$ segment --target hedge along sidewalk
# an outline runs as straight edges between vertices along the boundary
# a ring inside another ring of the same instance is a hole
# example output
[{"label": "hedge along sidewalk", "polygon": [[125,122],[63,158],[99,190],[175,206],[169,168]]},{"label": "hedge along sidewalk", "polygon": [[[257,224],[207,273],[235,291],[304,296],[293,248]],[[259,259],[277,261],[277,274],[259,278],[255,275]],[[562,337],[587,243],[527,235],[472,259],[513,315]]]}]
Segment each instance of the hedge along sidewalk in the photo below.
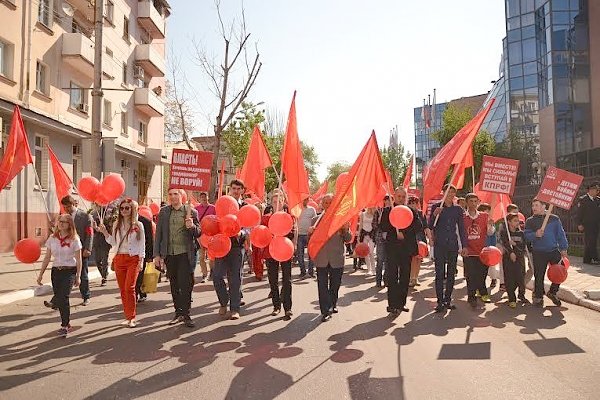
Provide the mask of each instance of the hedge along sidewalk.
[{"label": "hedge along sidewalk", "polygon": [[[38,262],[31,264],[23,264],[16,259],[13,253],[0,253],[0,306],[36,296],[44,296],[52,293],[50,268],[47,269],[44,275],[42,286],[38,286],[36,282],[45,253],[45,248],[42,248],[42,253]],[[90,281],[100,279],[101,275],[95,266],[90,266],[88,276]],[[114,273],[109,270],[109,274]]]}]

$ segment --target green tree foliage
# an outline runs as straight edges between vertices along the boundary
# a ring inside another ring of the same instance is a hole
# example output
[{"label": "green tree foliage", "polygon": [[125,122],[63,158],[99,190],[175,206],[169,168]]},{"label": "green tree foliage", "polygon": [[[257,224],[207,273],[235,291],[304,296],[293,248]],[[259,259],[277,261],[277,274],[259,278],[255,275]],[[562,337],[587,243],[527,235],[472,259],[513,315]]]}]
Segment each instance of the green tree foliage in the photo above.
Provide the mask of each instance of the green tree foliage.
[{"label": "green tree foliage", "polygon": [[400,185],[403,181],[411,158],[411,154],[405,151],[404,147],[401,143],[396,147],[384,147],[381,151],[382,159],[384,166],[390,173],[393,183],[394,188]]},{"label": "green tree foliage", "polygon": [[327,179],[329,183],[328,188],[328,192],[335,192],[335,184],[337,179],[342,173],[347,172],[351,169],[352,165],[348,163],[340,161],[336,161],[328,166],[327,171]]}]

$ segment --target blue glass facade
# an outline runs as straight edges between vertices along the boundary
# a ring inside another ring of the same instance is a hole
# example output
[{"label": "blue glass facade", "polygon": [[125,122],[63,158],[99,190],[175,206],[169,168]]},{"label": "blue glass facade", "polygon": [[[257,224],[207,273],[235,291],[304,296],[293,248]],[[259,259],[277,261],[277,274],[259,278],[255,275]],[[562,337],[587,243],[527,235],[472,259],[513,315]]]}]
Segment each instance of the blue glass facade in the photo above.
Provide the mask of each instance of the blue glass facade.
[{"label": "blue glass facade", "polygon": [[[418,186],[421,184],[423,168],[431,158],[433,158],[440,148],[440,144],[431,137],[431,133],[441,129],[442,125],[442,115],[446,108],[448,103],[435,104],[435,111],[432,104],[431,109],[432,109],[429,129],[426,125],[423,112],[423,107],[414,108],[415,151],[416,169],[416,181]],[[431,106],[424,106],[428,108]]]}]

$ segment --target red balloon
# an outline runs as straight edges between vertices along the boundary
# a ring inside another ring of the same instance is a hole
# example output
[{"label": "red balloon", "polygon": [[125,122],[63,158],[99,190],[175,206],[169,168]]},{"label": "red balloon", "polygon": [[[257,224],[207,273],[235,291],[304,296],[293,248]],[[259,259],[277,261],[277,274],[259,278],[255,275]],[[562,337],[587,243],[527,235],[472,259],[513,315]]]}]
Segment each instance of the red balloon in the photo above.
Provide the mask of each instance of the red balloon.
[{"label": "red balloon", "polygon": [[269,245],[269,252],[272,258],[280,262],[287,261],[291,259],[294,253],[294,247],[292,241],[286,237],[282,236],[275,236]]},{"label": "red balloon", "polygon": [[411,225],[413,221],[413,211],[408,207],[404,205],[400,205],[392,208],[390,212],[389,217],[390,222],[395,228],[400,229],[404,229]]},{"label": "red balloon", "polygon": [[231,242],[230,238],[223,234],[214,235],[208,245],[209,253],[215,257],[213,258],[221,258],[227,255],[231,249]]},{"label": "red balloon", "polygon": [[244,202],[249,205],[253,205],[259,202],[260,200],[261,199],[253,198],[247,198],[243,200],[245,201]]},{"label": "red balloon", "polygon": [[119,174],[112,173],[102,179],[101,188],[101,192],[104,196],[109,202],[117,199],[124,193],[125,189],[125,183],[123,179]]},{"label": "red balloon", "polygon": [[518,218],[520,222],[524,222],[526,221],[526,217],[520,212],[518,214]]},{"label": "red balloon", "polygon": [[200,224],[202,233],[204,235],[212,236],[217,234],[221,231],[219,218],[215,215],[210,215],[203,217]]},{"label": "red balloon", "polygon": [[354,251],[357,256],[361,258],[364,258],[368,256],[370,252],[370,250],[367,244],[365,243],[358,243],[355,248]]},{"label": "red balloon", "polygon": [[156,234],[156,228],[157,226],[155,222],[153,220],[152,223],[152,232],[154,237]]},{"label": "red balloon", "polygon": [[101,186],[100,182],[95,177],[91,176],[87,176],[80,179],[77,186],[78,192],[80,196],[84,199],[89,201],[94,202],[100,190]]},{"label": "red balloon", "polygon": [[493,246],[489,246],[483,248],[479,256],[480,259],[483,264],[489,267],[499,264],[502,258],[502,253],[497,247]]},{"label": "red balloon", "polygon": [[268,246],[272,242],[273,236],[271,232],[265,225],[260,225],[253,228],[250,233],[250,240],[253,246],[260,248],[264,248]]},{"label": "red balloon", "polygon": [[288,234],[291,230],[293,226],[293,220],[290,214],[284,211],[278,211],[271,216],[268,223],[268,227],[275,236],[284,236]]},{"label": "red balloon", "polygon": [[203,248],[208,248],[211,241],[212,241],[213,237],[208,235],[202,234],[198,240],[200,244]]},{"label": "red balloon", "polygon": [[348,181],[348,177],[349,173],[348,172],[344,172],[340,174],[336,180],[335,187],[335,192],[338,193],[342,190],[347,183]]},{"label": "red balloon", "polygon": [[248,228],[256,226],[260,224],[261,219],[261,215],[260,211],[256,206],[248,204],[240,208],[240,209],[237,215],[239,222],[242,227]]},{"label": "red balloon", "polygon": [[144,205],[145,206],[140,206],[138,209],[138,215],[140,215],[152,221],[153,217],[152,213],[149,207]]},{"label": "red balloon", "polygon": [[425,242],[421,241],[419,241],[418,244],[418,252],[419,256],[423,258],[429,255],[429,251],[428,246]]},{"label": "red balloon", "polygon": [[548,278],[552,283],[557,284],[562,284],[566,280],[568,275],[567,270],[564,265],[558,264],[553,264],[548,267],[547,274]]},{"label": "red balloon", "polygon": [[236,214],[239,210],[239,205],[236,199],[231,196],[225,195],[227,196],[220,196],[215,203],[215,207],[217,216],[221,217],[230,214]]},{"label": "red balloon", "polygon": [[571,265],[570,260],[566,257],[562,257],[562,259],[561,261],[565,268],[565,269],[569,270],[568,269],[570,266]]},{"label": "red balloon", "polygon": [[34,239],[30,238],[26,238],[21,240],[17,242],[14,248],[14,254],[18,261],[28,264],[32,264],[38,260],[41,254],[41,247],[38,241]]},{"label": "red balloon", "polygon": [[220,228],[222,233],[228,237],[232,237],[237,235],[240,231],[240,225],[237,216],[232,214],[228,214],[220,218]]},{"label": "red balloon", "polygon": [[107,206],[113,200],[109,200],[105,195],[103,192],[99,192],[96,197],[95,202],[97,204],[101,206]]},{"label": "red balloon", "polygon": [[160,210],[160,206],[156,203],[151,203],[149,206],[150,209],[152,213],[152,215],[158,215]]}]

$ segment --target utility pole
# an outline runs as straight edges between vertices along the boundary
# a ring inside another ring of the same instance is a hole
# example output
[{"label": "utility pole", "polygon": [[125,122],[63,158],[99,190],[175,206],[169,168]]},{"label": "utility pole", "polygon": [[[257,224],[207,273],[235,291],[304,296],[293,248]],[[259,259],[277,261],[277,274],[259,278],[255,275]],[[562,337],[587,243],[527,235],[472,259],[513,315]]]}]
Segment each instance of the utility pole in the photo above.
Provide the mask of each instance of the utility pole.
[{"label": "utility pole", "polygon": [[95,0],[95,6],[94,19],[95,23],[94,62],[94,79],[92,93],[92,124],[91,147],[91,175],[99,179],[101,178],[101,173],[103,169],[102,122],[102,103],[103,99],[102,82],[102,64],[103,48],[102,44],[103,32],[103,22],[104,0]]}]

